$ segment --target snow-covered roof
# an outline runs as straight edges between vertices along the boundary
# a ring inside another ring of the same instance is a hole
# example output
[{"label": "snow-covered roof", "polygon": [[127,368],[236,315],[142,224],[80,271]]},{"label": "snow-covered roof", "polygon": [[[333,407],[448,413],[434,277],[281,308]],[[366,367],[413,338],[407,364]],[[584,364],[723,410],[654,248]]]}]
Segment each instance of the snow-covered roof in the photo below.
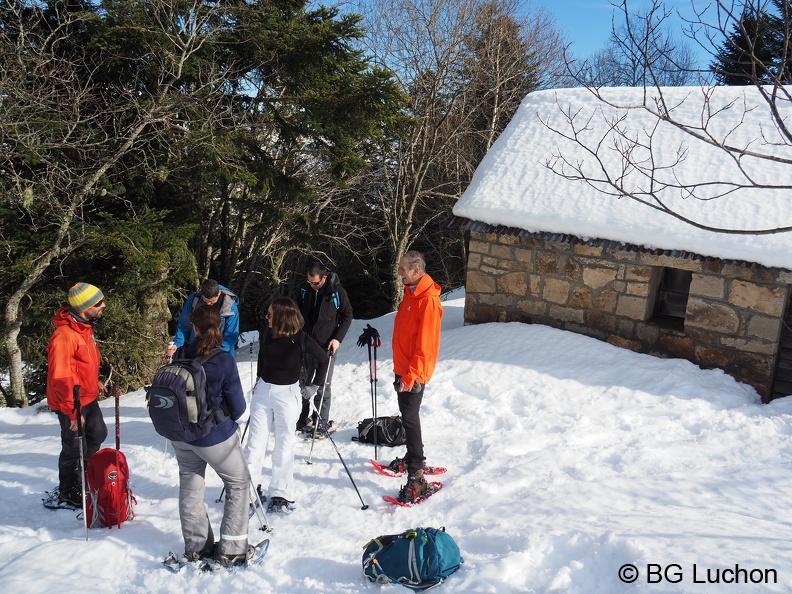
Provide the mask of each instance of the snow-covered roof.
[{"label": "snow-covered roof", "polygon": [[[658,92],[641,88],[612,88],[599,90],[607,102],[597,99],[589,89],[564,89],[535,92],[526,97],[514,117],[478,167],[470,185],[453,208],[454,215],[485,223],[540,232],[567,234],[584,239],[611,240],[660,250],[678,250],[729,260],[743,260],[771,267],[792,268],[792,232],[756,235],[720,233],[697,227],[621,194],[602,180],[622,177],[626,191],[657,206],[648,192],[659,187],[656,197],[684,217],[705,227],[752,230],[792,226],[792,144],[782,139],[766,102],[755,87],[681,87],[661,89],[670,117],[698,129],[700,133],[737,148],[779,158],[782,162],[746,155],[737,160],[724,151],[686,133],[643,108],[627,108],[642,106],[645,91],[656,97]],[[780,118],[792,122],[792,104],[779,102]],[[683,186],[699,183],[694,198]],[[770,187],[746,187],[748,180]],[[654,110],[657,104],[651,97],[646,103]],[[626,151],[632,151],[630,160],[625,160]]]}]

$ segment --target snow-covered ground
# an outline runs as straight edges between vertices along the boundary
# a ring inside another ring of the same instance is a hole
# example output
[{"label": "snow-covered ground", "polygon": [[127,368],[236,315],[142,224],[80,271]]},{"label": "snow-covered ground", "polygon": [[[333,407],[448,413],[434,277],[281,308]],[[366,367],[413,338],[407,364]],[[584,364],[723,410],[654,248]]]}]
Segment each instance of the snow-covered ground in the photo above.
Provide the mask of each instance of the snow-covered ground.
[{"label": "snow-covered ground", "polygon": [[[418,526],[445,526],[461,548],[466,563],[439,588],[447,592],[558,592],[582,594],[632,592],[792,592],[792,549],[788,509],[792,496],[792,397],[761,405],[757,394],[719,371],[705,371],[683,360],[663,360],[633,353],[590,338],[537,325],[491,324],[463,327],[463,295],[455,293],[446,301],[440,361],[425,394],[423,409],[424,440],[429,463],[448,466],[444,489],[421,506],[405,510],[385,503],[380,496],[397,492],[401,481],[376,474],[368,464],[374,447],[350,441],[360,420],[372,414],[367,350],[355,344],[367,321],[380,330],[378,414],[396,414],[390,346],[392,316],[354,322],[335,365],[333,416],[339,427],[334,439],[369,509],[365,511],[330,441],[318,442],[308,465],[309,443],[299,442],[296,469],[298,509],[291,515],[272,518],[271,547],[263,564],[235,574],[169,573],[159,566],[167,551],[182,549],[177,506],[177,463],[148,421],[142,389],[121,398],[121,441],[131,469],[138,516],[118,529],[92,529],[86,543],[81,522],[73,512],[46,510],[41,504],[42,492],[56,485],[59,442],[55,415],[31,409],[0,409],[0,582],[4,593],[117,592],[246,592],[303,593],[407,592],[401,586],[368,584],[361,571],[362,547],[373,537]],[[221,517],[220,479],[209,470],[206,500],[216,531]],[[248,346],[241,347],[237,356],[243,384],[248,390],[254,370]],[[102,403],[111,434],[105,446],[113,447],[113,402]],[[387,461],[404,448],[381,448],[379,458]],[[634,564],[638,578],[629,585],[619,580],[633,571],[626,564]],[[252,521],[251,541],[262,538]]]}]

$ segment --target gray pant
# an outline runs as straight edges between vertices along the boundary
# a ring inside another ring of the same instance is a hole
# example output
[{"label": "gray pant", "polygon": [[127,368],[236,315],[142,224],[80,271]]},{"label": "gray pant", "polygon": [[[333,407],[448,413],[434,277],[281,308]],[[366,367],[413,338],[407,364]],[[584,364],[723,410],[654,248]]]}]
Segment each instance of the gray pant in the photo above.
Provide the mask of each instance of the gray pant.
[{"label": "gray pant", "polygon": [[[320,414],[325,423],[329,423],[330,419],[330,407],[332,398],[331,389],[331,383],[335,360],[335,356],[330,358],[325,383],[320,388],[314,398],[314,404],[317,409],[321,407]],[[311,355],[306,355],[306,359],[310,364],[306,365],[307,376],[312,379],[318,367],[318,363]],[[308,400],[303,399],[302,406],[302,410],[297,424],[308,419],[309,415],[314,416],[311,412],[310,405]],[[314,417],[314,423],[321,427],[321,423]]]},{"label": "gray pant", "polygon": [[183,442],[173,442],[180,473],[179,510],[186,553],[208,551],[214,543],[214,537],[204,501],[205,474],[207,463],[219,475],[225,486],[226,497],[220,531],[219,548],[215,554],[236,555],[246,553],[248,548],[249,495],[250,477],[247,465],[240,446],[237,432],[225,441],[217,445],[206,447],[193,446]]}]

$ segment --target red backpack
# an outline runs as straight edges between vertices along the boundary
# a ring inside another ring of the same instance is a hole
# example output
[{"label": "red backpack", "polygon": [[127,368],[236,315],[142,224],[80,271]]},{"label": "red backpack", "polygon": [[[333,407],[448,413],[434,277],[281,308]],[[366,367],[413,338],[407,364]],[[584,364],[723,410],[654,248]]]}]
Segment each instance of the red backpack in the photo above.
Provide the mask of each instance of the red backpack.
[{"label": "red backpack", "polygon": [[120,390],[116,384],[115,391],[116,448],[103,448],[88,459],[86,471],[86,519],[88,527],[107,526],[105,527],[120,526],[122,522],[134,518],[134,507],[136,503],[129,484],[129,470],[125,456],[120,450],[119,409]]}]

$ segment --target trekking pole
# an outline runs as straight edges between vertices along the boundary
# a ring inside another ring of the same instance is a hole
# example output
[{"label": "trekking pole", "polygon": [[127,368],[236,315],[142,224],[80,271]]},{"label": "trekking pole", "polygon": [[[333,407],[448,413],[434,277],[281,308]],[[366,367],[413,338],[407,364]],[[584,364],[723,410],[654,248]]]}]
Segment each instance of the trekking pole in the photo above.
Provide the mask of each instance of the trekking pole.
[{"label": "trekking pole", "polygon": [[[240,449],[242,446],[242,441],[243,441],[248,429],[250,421],[250,417],[248,417],[243,431],[240,440]],[[225,484],[221,491],[220,495],[216,501],[218,503],[222,503],[225,490]],[[244,456],[244,451],[243,454]]]},{"label": "trekking pole", "polygon": [[[306,464],[312,464],[312,454],[314,447],[316,439],[316,433],[319,428],[319,424],[317,419],[317,423],[315,423],[312,434],[311,442],[311,446],[308,459]],[[324,397],[324,389],[320,398],[319,411],[320,411],[323,403]],[[320,416],[321,413],[319,412],[317,416]]]},{"label": "trekking pole", "polygon": [[[329,363],[328,366],[328,373],[325,380],[320,399],[318,416],[321,415],[325,394],[330,383],[330,379],[332,372],[332,363]],[[316,438],[316,432],[318,428],[318,423],[315,423],[312,435],[311,446],[307,463],[312,465],[312,454]],[[328,355],[331,362],[333,358],[333,354],[328,350]]]},{"label": "trekking pole", "polygon": [[260,524],[260,531],[269,532],[271,531],[267,521],[267,512],[263,505],[263,502],[259,496],[259,491],[255,488],[251,475],[249,481],[250,497],[251,495],[251,502],[256,501],[256,503],[252,503],[254,511]]},{"label": "trekking pole", "polygon": [[250,361],[250,373],[251,393],[251,397],[254,388],[254,384],[253,361],[253,356],[254,352],[253,343],[251,340],[249,347]]},{"label": "trekking pole", "polygon": [[369,363],[372,401],[373,428],[374,438],[374,460],[378,459],[378,425],[377,420],[378,416],[377,407],[377,350],[381,343],[379,333],[374,329],[369,326],[370,330],[368,347],[369,351]]},{"label": "trekking pole", "polygon": [[85,466],[83,440],[83,428],[81,412],[80,394],[81,386],[76,384],[73,388],[73,393],[76,413],[77,427],[77,436],[79,444],[80,467],[80,471],[82,498],[82,511],[85,540],[88,541],[88,532],[86,508],[85,481]]},{"label": "trekking pole", "polygon": [[331,442],[348,475],[357,494],[362,504],[361,510],[366,510],[369,506],[364,501],[347,465],[342,456],[334,440],[330,434],[326,423],[316,409],[312,401],[309,401],[310,406],[317,412],[317,418],[321,423],[325,432],[327,432],[328,438]]},{"label": "trekking pole", "polygon": [[[370,385],[372,404],[372,428],[374,432],[374,441],[375,451],[374,458],[376,461],[378,454],[377,427],[376,384],[377,380],[376,361],[376,356],[377,348],[381,345],[380,336],[376,329],[367,324],[366,328],[358,339],[357,344],[361,347],[365,345],[368,347],[369,368],[370,376]],[[373,349],[373,359],[372,356],[372,347]]]},{"label": "trekking pole", "polygon": [[373,374],[371,382],[373,387],[373,406],[374,428],[374,459],[378,460],[378,433],[377,420],[378,416],[377,397],[377,383],[378,379],[377,374],[377,350],[381,343],[379,334],[377,333],[371,340],[373,344]]},{"label": "trekking pole", "polygon": [[[250,344],[250,351],[251,387],[250,391],[251,395],[251,406],[252,402],[253,393],[255,386],[253,370],[253,341]],[[249,415],[240,439],[240,448],[248,429],[250,422],[250,417]],[[222,502],[225,490],[225,486],[223,486],[220,495],[216,501],[218,503]]]},{"label": "trekking pole", "polygon": [[120,450],[120,387],[117,382],[114,385],[115,413],[115,424],[116,446],[116,451]]},{"label": "trekking pole", "polygon": [[[266,517],[266,511],[263,507],[263,503],[260,498],[257,490],[253,482],[249,467],[245,459],[245,466],[249,476],[249,486],[251,498],[251,503],[253,506],[254,511],[260,523],[260,530],[267,532],[270,530]],[[244,461],[244,452],[242,446],[242,440],[240,439],[238,443],[238,446]],[[219,502],[222,499],[218,499]],[[255,501],[258,503],[253,503]]]}]

